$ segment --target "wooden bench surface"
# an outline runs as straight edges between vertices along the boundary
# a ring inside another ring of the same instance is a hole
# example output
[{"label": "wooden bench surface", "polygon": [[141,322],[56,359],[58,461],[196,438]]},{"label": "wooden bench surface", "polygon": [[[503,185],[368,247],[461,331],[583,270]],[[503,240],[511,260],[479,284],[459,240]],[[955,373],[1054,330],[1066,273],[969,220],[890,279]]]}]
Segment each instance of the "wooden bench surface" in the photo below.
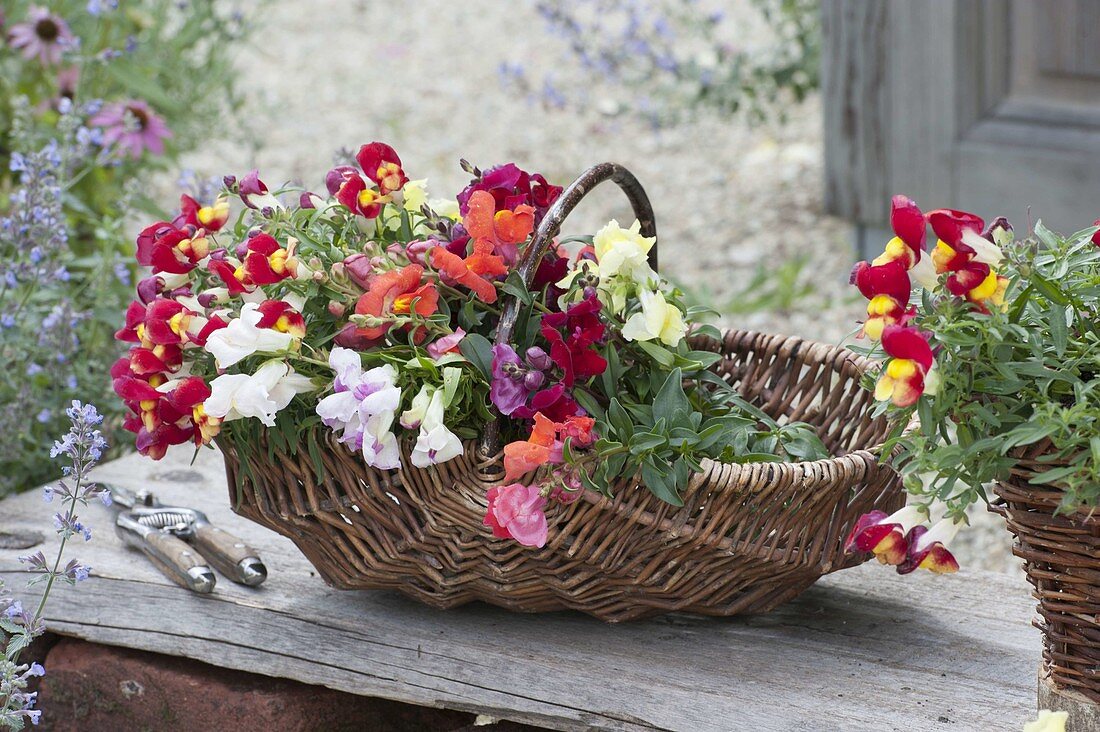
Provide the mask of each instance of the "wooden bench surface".
[{"label": "wooden bench surface", "polygon": [[[93,576],[76,588],[59,587],[46,610],[51,630],[96,642],[189,657],[221,666],[415,704],[464,710],[558,729],[808,731],[867,730],[1018,730],[1033,713],[1041,637],[1030,625],[1033,605],[1024,577],[968,572],[940,579],[924,573],[904,578],[873,564],[828,576],[794,602],[766,616],[719,619],[677,615],[612,626],[579,614],[518,615],[480,604],[439,612],[390,592],[343,592],[326,587],[290,541],[231,513],[219,454],[204,450],[192,465],[190,450],[177,449],[159,464],[135,455],[99,467],[97,477],[133,488],[151,488],[166,502],[195,507],[260,550],[271,575],[261,588],[244,588],[220,576],[213,595],[197,596],[170,583],[137,551],[123,547],[114,534],[109,510],[96,505],[85,510],[94,540],[73,546],[73,554],[93,567]],[[42,548],[49,557],[55,546],[49,518],[56,509],[34,491],[0,502],[0,532],[48,532],[45,543],[29,550],[0,549],[0,576],[19,593],[25,578],[16,557]]]}]

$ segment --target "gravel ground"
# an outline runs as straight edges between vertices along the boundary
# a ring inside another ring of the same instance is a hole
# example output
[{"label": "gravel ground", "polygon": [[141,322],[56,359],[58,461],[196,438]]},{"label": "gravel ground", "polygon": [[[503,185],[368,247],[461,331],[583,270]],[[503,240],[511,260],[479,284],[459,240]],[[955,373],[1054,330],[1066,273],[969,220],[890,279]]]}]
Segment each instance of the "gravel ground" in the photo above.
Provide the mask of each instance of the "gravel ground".
[{"label": "gravel ground", "polygon": [[[187,162],[202,174],[242,173],[258,165],[266,181],[296,180],[318,189],[335,151],[379,138],[395,146],[412,178],[426,177],[435,196],[459,190],[468,178],[456,164],[462,156],[483,167],[508,160],[564,183],[593,163],[611,159],[630,168],[647,188],[656,208],[663,272],[707,302],[737,312],[752,293],[746,290],[758,268],[772,269],[796,256],[806,259],[799,281],[809,285],[810,294],[769,310],[726,316],[730,325],[838,342],[848,334],[862,306],[846,284],[853,257],[847,224],[822,213],[822,140],[819,98],[791,110],[786,124],[751,127],[735,120],[701,119],[658,131],[639,119],[605,115],[596,109],[566,112],[546,109],[502,88],[496,71],[501,60],[521,60],[536,77],[551,70],[563,89],[579,82],[574,64],[564,63],[561,43],[546,34],[531,4],[472,0],[461,3],[433,0],[389,6],[357,0],[316,0],[310,3],[273,2],[252,45],[240,53],[239,66],[249,97],[246,118],[252,133],[242,142],[214,144]],[[958,554],[964,566],[1015,572],[1018,562],[1008,554],[1008,537],[998,519],[982,511],[975,514],[975,528],[960,537]],[[615,190],[600,190],[568,222],[577,231],[590,231],[612,216],[628,220],[629,210]]]}]

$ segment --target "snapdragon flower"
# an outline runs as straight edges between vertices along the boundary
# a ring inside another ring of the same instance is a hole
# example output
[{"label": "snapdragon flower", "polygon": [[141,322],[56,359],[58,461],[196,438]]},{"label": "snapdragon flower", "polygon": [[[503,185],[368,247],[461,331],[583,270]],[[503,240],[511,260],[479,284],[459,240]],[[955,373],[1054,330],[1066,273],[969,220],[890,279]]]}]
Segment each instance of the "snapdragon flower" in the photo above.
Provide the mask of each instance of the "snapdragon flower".
[{"label": "snapdragon flower", "polygon": [[230,321],[228,325],[213,332],[206,341],[205,349],[215,356],[219,369],[225,369],[258,352],[272,353],[289,350],[294,340],[293,335],[275,329],[259,327],[264,315],[258,303],[245,303],[238,318]]},{"label": "snapdragon flower", "polygon": [[423,468],[450,460],[463,453],[462,441],[444,425],[445,402],[443,389],[425,385],[414,399],[413,407],[402,414],[401,424],[407,427],[416,424],[420,429],[410,460],[414,466]]},{"label": "snapdragon flower", "polygon": [[315,387],[310,379],[295,372],[291,366],[281,360],[272,360],[265,363],[253,374],[224,374],[214,379],[210,384],[211,394],[202,405],[206,415],[226,421],[243,418],[258,418],[267,427],[275,426],[275,414],[287,406],[296,394],[312,391]]},{"label": "snapdragon flower", "polygon": [[336,374],[333,384],[334,392],[318,402],[316,411],[325,425],[338,433],[339,439],[353,449],[362,451],[366,465],[380,469],[395,469],[400,467],[400,456],[396,439],[390,430],[400,401],[401,391],[396,385],[397,369],[388,364],[367,370],[363,369],[360,354],[348,348],[334,347],[330,353],[328,362]]},{"label": "snapdragon flower", "polygon": [[631,315],[626,321],[622,329],[622,337],[628,341],[645,341],[657,339],[669,346],[676,346],[682,341],[687,331],[681,311],[675,306],[666,301],[661,290],[651,291],[642,289],[637,293],[643,311]]},{"label": "snapdragon flower", "polygon": [[599,268],[599,277],[603,287],[614,277],[623,277],[643,286],[656,281],[657,277],[648,262],[648,255],[656,241],[656,237],[643,237],[640,233],[640,223],[637,219],[628,229],[623,229],[614,218],[593,237],[593,245]]}]

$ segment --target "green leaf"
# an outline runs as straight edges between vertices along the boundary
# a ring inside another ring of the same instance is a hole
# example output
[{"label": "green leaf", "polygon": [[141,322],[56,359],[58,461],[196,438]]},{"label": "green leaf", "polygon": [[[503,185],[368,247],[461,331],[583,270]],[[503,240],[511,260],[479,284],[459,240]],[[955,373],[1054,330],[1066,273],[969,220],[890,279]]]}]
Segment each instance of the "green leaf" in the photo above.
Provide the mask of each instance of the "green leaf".
[{"label": "green leaf", "polygon": [[664,434],[644,433],[637,433],[630,438],[628,445],[630,452],[636,455],[644,453],[667,444],[669,439]]},{"label": "green leaf", "polygon": [[7,658],[15,661],[22,650],[26,648],[30,643],[31,639],[28,633],[26,633],[25,629],[21,629],[20,632],[11,636],[7,645],[6,652]]},{"label": "green leaf", "polygon": [[461,383],[462,369],[455,367],[445,367],[443,370],[443,401],[445,407],[449,407],[452,403],[459,387]]},{"label": "green leaf", "polygon": [[530,306],[534,300],[534,296],[526,287],[518,271],[513,270],[508,276],[502,287],[505,292],[512,295],[525,305]]},{"label": "green leaf", "polygon": [[663,419],[671,426],[682,426],[688,423],[692,408],[683,389],[681,369],[674,369],[666,379],[653,401],[653,415],[655,420]]},{"label": "green leaf", "polygon": [[1056,354],[1060,357],[1064,356],[1068,341],[1069,332],[1066,315],[1067,316],[1065,307],[1052,304],[1048,312],[1047,319],[1050,331],[1050,337],[1055,349]]},{"label": "green leaf", "polygon": [[493,359],[492,346],[488,339],[478,333],[468,333],[459,344],[460,351],[482,374],[488,382],[492,382],[492,363]]},{"label": "green leaf", "polygon": [[592,394],[582,389],[576,389],[573,394],[574,399],[583,407],[587,413],[598,421],[604,421],[606,418],[606,412],[596,399]]},{"label": "green leaf", "polygon": [[606,459],[602,464],[605,475],[613,479],[621,477],[628,457],[627,453],[618,453]]},{"label": "green leaf", "polygon": [[640,348],[655,361],[662,366],[666,368],[672,368],[676,359],[674,354],[666,349],[654,343],[646,341],[639,341],[635,344]]},{"label": "green leaf", "polygon": [[475,307],[475,302],[472,297],[463,305],[459,312],[459,324],[468,332],[474,330],[480,326],[486,316],[486,312]]},{"label": "green leaf", "polygon": [[610,424],[619,440],[625,443],[632,437],[634,429],[634,425],[633,421],[617,399],[613,398],[610,403],[607,410],[607,417]]},{"label": "green leaf", "polygon": [[671,476],[657,467],[651,459],[646,459],[641,465],[641,479],[646,488],[660,499],[675,506],[683,506],[683,501],[676,491],[674,480],[670,480]]}]

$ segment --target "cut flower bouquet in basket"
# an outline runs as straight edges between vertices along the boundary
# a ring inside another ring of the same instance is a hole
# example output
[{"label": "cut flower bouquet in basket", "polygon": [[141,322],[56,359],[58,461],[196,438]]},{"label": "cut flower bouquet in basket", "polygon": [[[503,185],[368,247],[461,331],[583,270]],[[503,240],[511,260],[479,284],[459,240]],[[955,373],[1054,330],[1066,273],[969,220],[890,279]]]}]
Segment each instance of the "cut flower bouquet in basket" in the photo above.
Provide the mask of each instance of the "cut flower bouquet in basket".
[{"label": "cut flower bouquet in basket", "polygon": [[[227,181],[224,195],[145,228],[138,239],[138,262],[151,267],[117,337],[135,345],[113,370],[116,391],[130,408],[139,451],[156,459],[172,444],[217,442],[224,455],[235,510],[292,538],[329,582],[339,587],[389,587],[443,608],[478,599],[529,612],[573,607],[612,621],[683,608],[717,615],[766,610],[798,594],[823,574],[863,560],[844,553],[843,540],[857,517],[871,510],[894,510],[901,502],[897,477],[870,452],[889,431],[858,382],[872,363],[840,347],[706,326],[657,273],[655,221],[647,197],[632,174],[610,162],[592,168],[565,190],[510,163],[483,171],[464,163],[472,182],[453,199],[429,199],[424,180],[409,180],[394,149],[375,141],[325,177],[326,193],[269,189],[256,173]],[[592,236],[556,238],[565,217],[592,187],[610,179],[624,190],[638,218],[627,227],[613,220]]]}]

